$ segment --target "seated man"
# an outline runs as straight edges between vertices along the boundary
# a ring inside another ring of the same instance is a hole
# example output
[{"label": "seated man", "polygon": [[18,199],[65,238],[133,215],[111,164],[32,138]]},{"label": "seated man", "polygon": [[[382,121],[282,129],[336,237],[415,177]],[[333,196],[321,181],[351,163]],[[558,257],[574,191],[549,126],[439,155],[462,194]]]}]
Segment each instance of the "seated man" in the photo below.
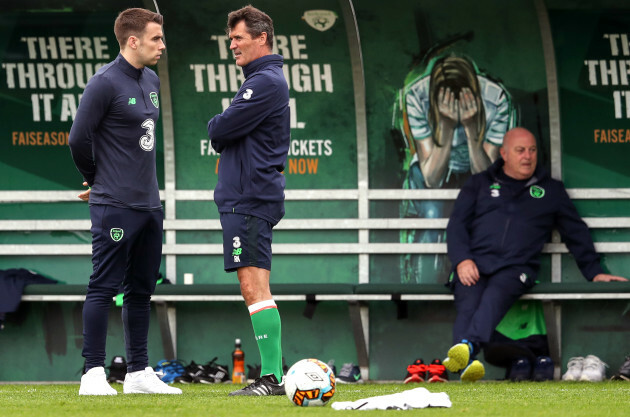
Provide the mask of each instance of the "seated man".
[{"label": "seated man", "polygon": [[475,358],[483,345],[488,342],[495,328],[516,300],[535,284],[540,254],[544,244],[549,241],[552,230],[557,228],[585,278],[590,281],[628,281],[624,278],[603,273],[599,257],[595,250],[588,228],[579,216],[562,183],[551,178],[542,167],[537,167],[537,146],[534,134],[523,128],[513,128],[506,133],[500,152],[501,157],[485,171],[471,177],[462,188],[457,198],[447,228],[448,255],[455,269],[449,278],[455,301],[456,317],[453,329],[453,343],[443,364],[451,372],[460,372],[462,381],[476,381],[485,375],[484,365]]}]

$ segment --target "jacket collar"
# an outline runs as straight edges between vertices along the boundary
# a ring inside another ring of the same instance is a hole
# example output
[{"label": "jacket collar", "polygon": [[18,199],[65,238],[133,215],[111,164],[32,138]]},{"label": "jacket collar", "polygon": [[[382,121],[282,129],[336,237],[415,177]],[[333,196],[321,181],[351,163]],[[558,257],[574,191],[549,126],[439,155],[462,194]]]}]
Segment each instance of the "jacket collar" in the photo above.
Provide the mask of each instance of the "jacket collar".
[{"label": "jacket collar", "polygon": [[133,66],[119,53],[115,61],[115,63],[122,72],[131,77],[137,80],[141,77],[144,71],[144,68],[138,69]]},{"label": "jacket collar", "polygon": [[277,66],[281,68],[283,64],[283,56],[275,54],[270,54],[259,58],[242,67],[244,74],[246,78],[252,74],[262,69],[267,66]]},{"label": "jacket collar", "polygon": [[[487,170],[488,173],[492,178],[495,182],[500,182],[498,173],[502,171],[504,165],[504,161],[500,156]],[[534,184],[539,182],[548,176],[547,171],[538,163],[533,175],[528,180],[525,185],[526,187]]]}]

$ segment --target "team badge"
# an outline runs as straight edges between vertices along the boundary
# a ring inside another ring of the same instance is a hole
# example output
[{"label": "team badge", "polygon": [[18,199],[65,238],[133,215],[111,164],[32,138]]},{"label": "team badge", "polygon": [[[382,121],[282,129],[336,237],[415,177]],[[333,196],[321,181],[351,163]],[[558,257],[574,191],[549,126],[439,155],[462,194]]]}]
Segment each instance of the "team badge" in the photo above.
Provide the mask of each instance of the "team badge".
[{"label": "team badge", "polygon": [[302,19],[306,21],[309,26],[319,31],[325,31],[331,28],[334,24],[338,16],[335,12],[328,10],[310,10],[304,12]]},{"label": "team badge", "polygon": [[117,242],[121,240],[123,237],[124,233],[123,229],[119,228],[112,228],[110,231],[110,235],[113,241]]},{"label": "team badge", "polygon": [[159,108],[159,104],[158,95],[156,92],[152,92],[151,91],[150,96],[151,101],[156,108]]},{"label": "team badge", "polygon": [[545,194],[545,190],[541,187],[537,185],[534,185],[530,187],[530,195],[535,198],[539,198],[537,199],[543,198]]},{"label": "team badge", "polygon": [[491,197],[498,197],[500,196],[500,192],[499,191],[501,187],[498,183],[494,183],[489,187],[490,189],[490,193]]}]

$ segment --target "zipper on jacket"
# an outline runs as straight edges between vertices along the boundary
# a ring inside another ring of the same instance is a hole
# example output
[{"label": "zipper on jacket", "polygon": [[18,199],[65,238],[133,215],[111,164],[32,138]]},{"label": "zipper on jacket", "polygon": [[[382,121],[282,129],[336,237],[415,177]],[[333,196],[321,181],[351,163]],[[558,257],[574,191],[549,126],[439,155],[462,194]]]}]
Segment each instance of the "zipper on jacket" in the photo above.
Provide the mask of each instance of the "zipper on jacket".
[{"label": "zipper on jacket", "polygon": [[505,247],[505,241],[508,231],[511,222],[511,218],[508,218],[506,222],[506,223],[503,236],[501,242],[501,246],[502,248]]},{"label": "zipper on jacket", "polygon": [[145,110],[148,109],[149,109],[147,101],[146,102],[145,92],[140,82],[140,79],[137,80],[138,86],[142,94],[143,101],[145,105]]}]

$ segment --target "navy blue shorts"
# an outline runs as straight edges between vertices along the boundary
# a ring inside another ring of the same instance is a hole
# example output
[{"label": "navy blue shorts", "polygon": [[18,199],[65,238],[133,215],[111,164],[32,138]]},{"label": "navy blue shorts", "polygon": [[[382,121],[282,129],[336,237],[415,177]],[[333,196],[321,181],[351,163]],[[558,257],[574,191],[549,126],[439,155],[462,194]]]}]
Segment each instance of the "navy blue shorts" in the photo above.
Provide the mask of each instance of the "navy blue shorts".
[{"label": "navy blue shorts", "polygon": [[223,232],[224,270],[231,273],[241,267],[251,266],[265,269],[270,271],[272,255],[271,247],[272,239],[272,226],[268,221],[254,216],[235,213],[220,213],[220,220]]}]

